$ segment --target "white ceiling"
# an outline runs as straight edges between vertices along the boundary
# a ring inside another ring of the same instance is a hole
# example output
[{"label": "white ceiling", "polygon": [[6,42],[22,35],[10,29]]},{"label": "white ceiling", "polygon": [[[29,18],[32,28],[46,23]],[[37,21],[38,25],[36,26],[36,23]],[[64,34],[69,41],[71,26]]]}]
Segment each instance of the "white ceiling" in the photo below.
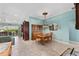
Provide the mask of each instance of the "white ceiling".
[{"label": "white ceiling", "polygon": [[[3,20],[7,22],[11,22],[14,23],[12,22],[16,23],[18,21],[20,23],[24,20],[25,16],[27,18],[30,16],[40,18],[44,19],[43,18],[42,12],[47,11],[48,12],[48,16],[46,17],[51,17],[52,15],[52,17],[56,15],[69,10],[73,7],[74,7],[73,3],[34,3],[36,4],[32,3],[13,3],[15,4],[11,3],[5,4],[7,3],[1,4],[0,2],[0,20],[3,19]],[[5,20],[5,19],[6,19],[7,20]]]}]

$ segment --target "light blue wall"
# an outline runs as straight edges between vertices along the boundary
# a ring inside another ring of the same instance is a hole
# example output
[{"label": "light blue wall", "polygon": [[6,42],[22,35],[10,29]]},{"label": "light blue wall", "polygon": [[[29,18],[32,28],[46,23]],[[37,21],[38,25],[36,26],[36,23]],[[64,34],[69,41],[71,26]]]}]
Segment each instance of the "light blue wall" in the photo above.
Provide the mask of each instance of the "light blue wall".
[{"label": "light blue wall", "polygon": [[[37,18],[31,17],[29,17],[30,25],[30,40],[31,38],[32,31],[31,33],[32,29],[31,28],[31,24],[42,24],[43,25],[45,23],[51,25],[49,24],[57,23],[58,24],[60,28],[56,31],[52,31],[54,35],[57,40],[65,41],[69,42],[67,41],[79,41],[79,30],[76,30],[75,27],[75,10],[70,10],[62,14],[55,16],[43,21],[43,20]],[[49,28],[48,28],[43,31],[45,32],[50,32]]]},{"label": "light blue wall", "polygon": [[[75,15],[74,15],[75,13],[74,13],[74,10],[71,10],[59,15],[49,18],[48,20],[45,21],[48,24],[50,25],[50,24],[57,23],[59,25],[60,28],[58,29],[58,31],[52,31],[56,39],[58,40],[61,40],[61,41],[69,41],[69,40],[72,40],[72,38],[71,37],[73,37],[74,34],[75,33],[75,30],[74,30],[74,33],[72,35],[70,34],[70,30],[73,28],[74,29],[73,25],[74,25]],[[70,24],[73,24],[73,25],[70,26]],[[47,30],[48,32],[49,30]],[[76,38],[76,36],[74,38]],[[70,28],[70,27],[72,27]],[[71,29],[69,30],[69,29]],[[73,30],[72,31],[73,31]],[[70,36],[69,36],[70,35]],[[74,40],[75,40],[75,39]]]},{"label": "light blue wall", "polygon": [[79,30],[77,30],[75,29],[75,25],[74,24],[70,24],[73,26],[70,26],[69,31],[69,39],[72,41],[77,41],[78,43],[79,39]]},{"label": "light blue wall", "polygon": [[29,29],[30,38],[29,36],[30,40],[32,37],[32,24],[36,24],[43,25],[43,20],[42,20],[38,18],[33,17],[29,17],[29,27],[30,31]]},{"label": "light blue wall", "polygon": [[76,30],[75,27],[75,22],[76,24],[75,19],[76,21],[75,15],[75,11],[71,12],[73,13],[71,18],[73,18],[72,22],[70,19],[69,30],[69,39],[72,41],[77,41],[78,43],[79,39],[79,30]]},{"label": "light blue wall", "polygon": [[77,34],[76,38],[76,42],[77,40],[79,43],[79,30],[76,30],[76,36]]}]

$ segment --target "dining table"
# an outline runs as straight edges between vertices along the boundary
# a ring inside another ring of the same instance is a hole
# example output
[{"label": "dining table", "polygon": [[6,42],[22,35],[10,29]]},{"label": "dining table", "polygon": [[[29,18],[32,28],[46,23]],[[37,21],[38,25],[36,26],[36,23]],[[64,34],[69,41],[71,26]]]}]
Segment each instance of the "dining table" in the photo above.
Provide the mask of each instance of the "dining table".
[{"label": "dining table", "polygon": [[37,36],[36,40],[41,43],[43,44],[51,40],[52,39],[48,39],[51,38],[51,35],[41,34],[43,35],[37,35]]}]

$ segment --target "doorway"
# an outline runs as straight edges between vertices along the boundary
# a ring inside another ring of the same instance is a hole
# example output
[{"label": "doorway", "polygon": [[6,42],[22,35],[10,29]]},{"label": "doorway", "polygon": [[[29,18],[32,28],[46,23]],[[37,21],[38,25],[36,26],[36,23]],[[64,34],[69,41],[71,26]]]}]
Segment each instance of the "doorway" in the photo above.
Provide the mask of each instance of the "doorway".
[{"label": "doorway", "polygon": [[26,21],[25,20],[21,26],[22,31],[23,35],[22,34],[23,40],[29,40],[29,22]]}]

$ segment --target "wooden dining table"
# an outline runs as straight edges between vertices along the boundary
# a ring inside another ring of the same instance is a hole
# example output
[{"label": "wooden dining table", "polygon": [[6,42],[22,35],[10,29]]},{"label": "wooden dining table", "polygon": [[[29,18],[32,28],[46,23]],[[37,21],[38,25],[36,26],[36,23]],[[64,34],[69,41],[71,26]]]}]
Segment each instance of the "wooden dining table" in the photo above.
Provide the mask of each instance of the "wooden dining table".
[{"label": "wooden dining table", "polygon": [[[41,35],[37,35],[36,41],[37,40],[39,42],[44,43],[50,41],[52,38],[51,37],[53,36],[49,35],[43,34]],[[50,37],[51,39],[49,39]]]},{"label": "wooden dining table", "polygon": [[37,35],[37,40],[40,39],[41,40],[45,40],[46,36],[44,35]]}]

